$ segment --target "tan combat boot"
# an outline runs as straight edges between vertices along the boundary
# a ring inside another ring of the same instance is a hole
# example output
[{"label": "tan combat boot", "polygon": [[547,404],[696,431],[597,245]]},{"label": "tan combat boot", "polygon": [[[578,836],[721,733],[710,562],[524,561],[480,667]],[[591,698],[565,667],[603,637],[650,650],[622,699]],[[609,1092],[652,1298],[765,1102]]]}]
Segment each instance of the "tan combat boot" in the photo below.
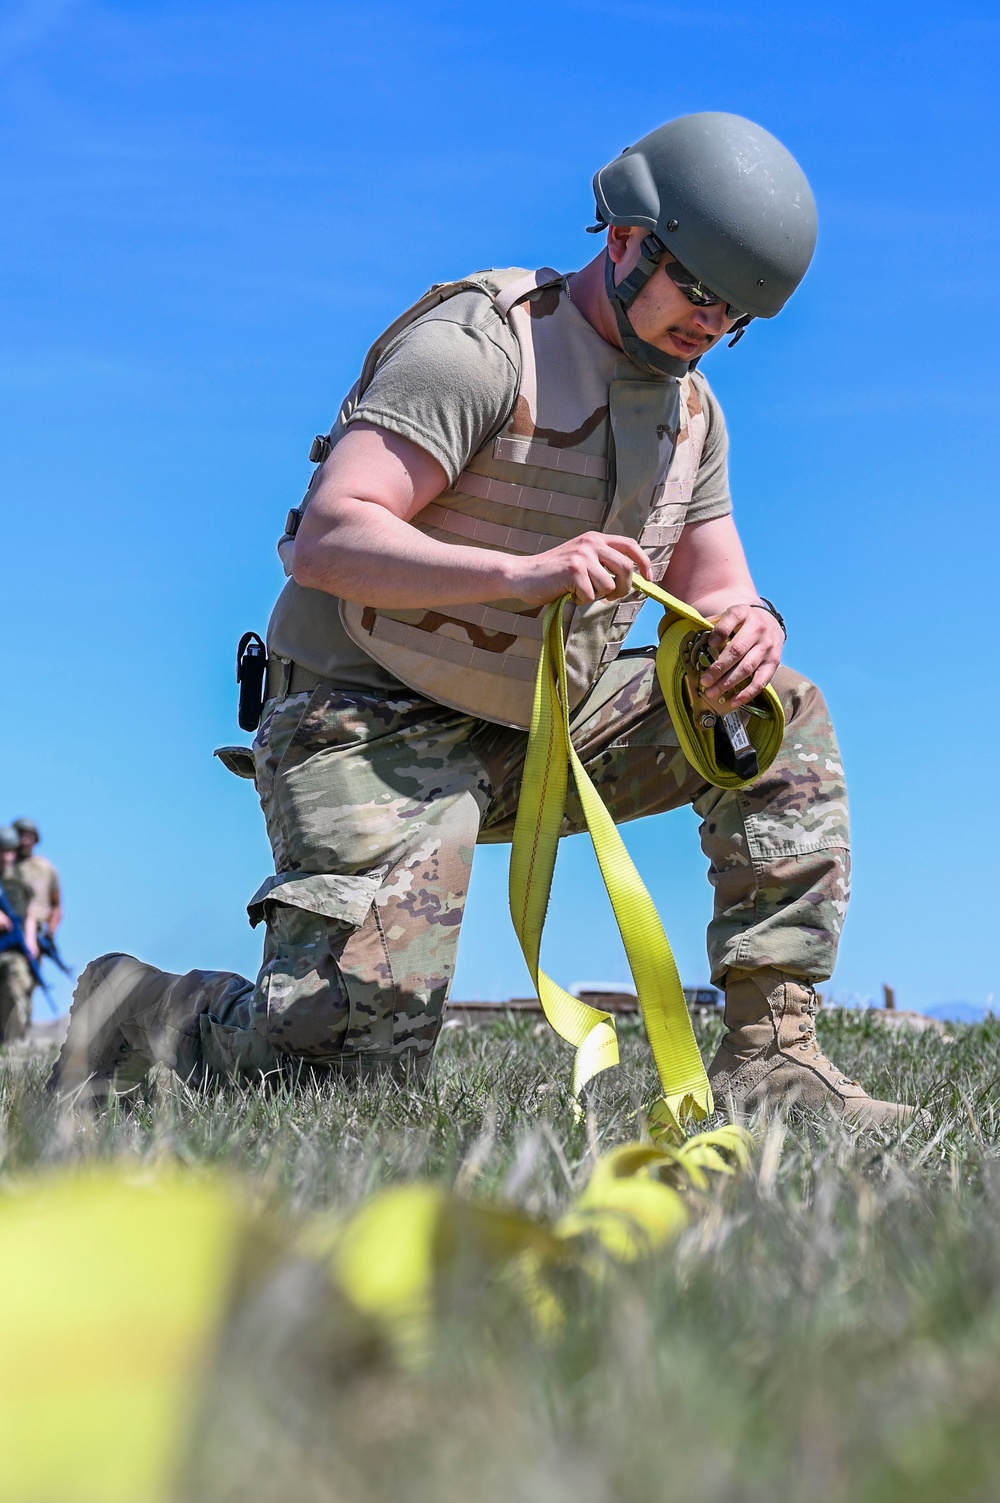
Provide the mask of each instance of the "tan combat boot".
[{"label": "tan combat boot", "polygon": [[748,1113],[763,1105],[798,1105],[821,1109],[830,1107],[857,1127],[894,1128],[904,1126],[918,1116],[929,1127],[931,1118],[916,1108],[871,1098],[861,1085],[847,1077],[823,1054],[816,1038],[815,1019],[818,1003],[813,988],[779,971],[766,968],[755,972],[732,970],[727,977],[724,1019],[728,1030],[707,1071],[717,1106]]},{"label": "tan combat boot", "polygon": [[154,1063],[162,1062],[186,1076],[194,1070],[199,1056],[199,1015],[237,983],[245,990],[247,981],[229,973],[193,971],[183,976],[165,972],[125,954],[113,953],[100,957],[86,966],[75,989],[67,1036],[49,1080],[49,1090],[64,1093],[86,1087],[86,1094],[104,1096],[113,1087],[121,1089],[139,1084]]}]

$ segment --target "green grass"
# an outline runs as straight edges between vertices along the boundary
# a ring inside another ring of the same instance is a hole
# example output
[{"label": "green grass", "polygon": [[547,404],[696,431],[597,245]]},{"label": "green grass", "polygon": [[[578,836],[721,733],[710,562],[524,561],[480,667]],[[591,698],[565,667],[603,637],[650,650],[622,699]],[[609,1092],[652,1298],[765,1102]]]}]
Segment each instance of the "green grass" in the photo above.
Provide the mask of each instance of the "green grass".
[{"label": "green grass", "polygon": [[[758,1134],[752,1171],[719,1188],[682,1240],[656,1259],[566,1287],[567,1322],[562,1337],[544,1342],[509,1289],[466,1270],[441,1314],[436,1348],[423,1366],[406,1371],[338,1299],[314,1263],[274,1251],[251,1261],[201,1401],[198,1440],[183,1496],[192,1500],[466,1503],[633,1503],[690,1498],[714,1503],[916,1503],[996,1499],[1000,1492],[1000,1024],[954,1029],[951,1043],[934,1033],[890,1032],[872,1015],[824,1012],[818,1026],[827,1052],[874,1093],[926,1104],[938,1127],[895,1140],[853,1133],[834,1121],[801,1115]],[[379,1185],[426,1177],[548,1217],[563,1212],[586,1179],[596,1151],[637,1136],[636,1111],[655,1089],[647,1049],[635,1026],[621,1025],[623,1066],[597,1084],[586,1123],[570,1115],[568,1051],[541,1026],[512,1021],[445,1032],[433,1081],[426,1090],[329,1082],[198,1094],[158,1076],[141,1101],[117,1100],[104,1113],[57,1117],[42,1095],[43,1061],[0,1061],[0,1145],[8,1181],[65,1160],[168,1160],[220,1166],[246,1180],[273,1227],[356,1204]],[[717,1024],[701,1039],[707,1056]]]}]

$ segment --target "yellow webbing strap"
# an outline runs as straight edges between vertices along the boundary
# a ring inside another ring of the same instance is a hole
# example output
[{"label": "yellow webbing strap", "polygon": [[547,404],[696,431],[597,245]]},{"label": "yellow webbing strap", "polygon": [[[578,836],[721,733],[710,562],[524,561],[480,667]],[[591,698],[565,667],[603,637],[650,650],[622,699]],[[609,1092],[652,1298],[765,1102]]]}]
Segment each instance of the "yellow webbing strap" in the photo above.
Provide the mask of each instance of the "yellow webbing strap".
[{"label": "yellow webbing strap", "polygon": [[258,1248],[248,1212],[234,1188],[217,1177],[189,1172],[155,1174],[149,1162],[122,1160],[73,1172],[46,1170],[4,1186],[0,1199],[0,1266],[18,1295],[0,1300],[0,1499],[4,1503],[141,1503],[174,1501],[177,1461],[224,1310],[230,1306],[248,1244],[259,1258],[274,1255]]},{"label": "yellow webbing strap", "polygon": [[464,1199],[440,1184],[421,1182],[392,1186],[378,1191],[346,1220],[331,1218],[315,1223],[301,1247],[307,1255],[326,1258],[335,1282],[359,1310],[380,1323],[404,1362],[419,1366],[428,1358],[435,1310],[446,1306],[450,1283],[487,1273],[508,1274],[508,1285],[524,1298],[542,1336],[558,1335],[569,1313],[562,1296],[570,1286],[547,1277],[574,1268],[596,1281],[606,1276],[612,1263],[633,1262],[665,1249],[705,1207],[697,1192],[708,1189],[713,1175],[732,1176],[749,1165],[751,1140],[744,1128],[730,1125],[663,1148],[632,1142],[599,1157],[588,1182],[566,1214],[552,1224],[519,1208]]},{"label": "yellow webbing strap", "polygon": [[[652,1125],[677,1130],[686,1118],[703,1119],[713,1111],[712,1093],[696,1041],[672,950],[654,905],[603,802],[572,744],[562,617],[568,595],[548,607],[510,865],[510,905],[514,926],[546,1017],[553,1029],[576,1048],[573,1077],[574,1095],[598,1073],[620,1061],[613,1016],[585,1003],[558,986],[540,967],[541,941],[564,814],[570,767],[626,952],[664,1097],[650,1113]],[[681,619],[662,630],[656,671],[686,756],[710,783],[725,787],[742,786],[742,780],[716,763],[713,737],[696,724],[687,695],[682,644],[692,630],[710,629],[712,624],[692,608],[636,575],[633,584]],[[763,771],[777,753],[783,732],[783,715],[776,694],[765,690],[767,719],[755,717],[748,728]]]},{"label": "yellow webbing strap", "polygon": [[[719,763],[716,756],[714,729],[703,725],[692,709],[683,648],[692,631],[710,630],[713,624],[692,607],[635,573],[632,585],[665,608],[660,624],[656,666],[658,680],[686,759],[712,785],[728,789],[746,786],[747,780]],[[757,753],[760,773],[769,768],[780,748],[786,726],[780,699],[769,684],[754,702],[758,713],[751,717],[745,729]]]}]

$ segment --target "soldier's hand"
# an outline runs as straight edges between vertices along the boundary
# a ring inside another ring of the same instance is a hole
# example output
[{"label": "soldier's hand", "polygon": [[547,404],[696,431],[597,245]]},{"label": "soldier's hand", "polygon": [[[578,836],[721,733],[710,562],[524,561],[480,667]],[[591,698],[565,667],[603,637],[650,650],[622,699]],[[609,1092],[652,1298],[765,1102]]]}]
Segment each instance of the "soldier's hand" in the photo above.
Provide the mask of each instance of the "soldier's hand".
[{"label": "soldier's hand", "polygon": [[587,605],[598,599],[619,600],[629,593],[632,573],[637,571],[648,580],[651,567],[648,557],[632,538],[590,531],[531,558],[518,558],[513,561],[513,594],[532,606],[546,604],[568,593],[578,605]]},{"label": "soldier's hand", "polygon": [[766,610],[750,604],[740,604],[729,607],[715,622],[708,644],[716,657],[714,664],[700,675],[699,686],[703,698],[723,714],[747,705],[767,686],[780,663],[784,642],[784,634],[777,620]]},{"label": "soldier's hand", "polygon": [[9,932],[13,927],[11,921],[5,913],[0,910],[0,932]]}]

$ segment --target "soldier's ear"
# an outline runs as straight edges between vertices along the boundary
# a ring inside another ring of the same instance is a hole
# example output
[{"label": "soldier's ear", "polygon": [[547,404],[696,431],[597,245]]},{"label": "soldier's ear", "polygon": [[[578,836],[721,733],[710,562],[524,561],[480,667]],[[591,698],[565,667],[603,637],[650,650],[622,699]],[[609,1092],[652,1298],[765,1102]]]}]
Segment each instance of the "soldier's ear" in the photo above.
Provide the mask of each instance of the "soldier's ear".
[{"label": "soldier's ear", "polygon": [[620,263],[627,253],[631,237],[636,233],[633,227],[616,225],[609,227],[607,248],[612,261],[616,264]]}]

